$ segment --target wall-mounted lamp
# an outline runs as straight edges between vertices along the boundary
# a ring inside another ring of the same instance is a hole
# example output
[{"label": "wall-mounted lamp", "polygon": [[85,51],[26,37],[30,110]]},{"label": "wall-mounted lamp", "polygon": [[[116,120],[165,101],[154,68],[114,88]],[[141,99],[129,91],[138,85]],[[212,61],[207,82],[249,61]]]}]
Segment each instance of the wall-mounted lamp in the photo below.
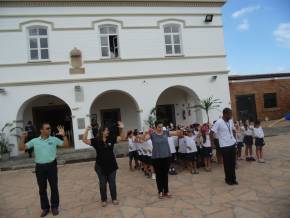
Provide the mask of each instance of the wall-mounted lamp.
[{"label": "wall-mounted lamp", "polygon": [[211,77],[211,81],[213,82],[217,80],[217,75],[215,75]]},{"label": "wall-mounted lamp", "polygon": [[4,88],[0,88],[0,94],[4,94],[3,95],[7,94],[6,90]]},{"label": "wall-mounted lamp", "polygon": [[212,22],[213,18],[214,15],[212,14],[207,14],[205,18],[205,21],[203,21],[207,23]]}]

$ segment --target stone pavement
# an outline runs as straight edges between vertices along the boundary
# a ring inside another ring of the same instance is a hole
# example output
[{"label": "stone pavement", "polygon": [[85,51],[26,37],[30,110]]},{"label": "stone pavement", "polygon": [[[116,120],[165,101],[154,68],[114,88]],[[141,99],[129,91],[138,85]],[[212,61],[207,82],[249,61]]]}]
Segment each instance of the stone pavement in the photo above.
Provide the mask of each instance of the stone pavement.
[{"label": "stone pavement", "polygon": [[[266,163],[262,164],[254,162],[239,161],[239,167],[237,171],[239,186],[228,186],[224,184],[224,176],[222,166],[214,164],[212,172],[205,172],[201,169],[199,175],[191,175],[186,171],[181,172],[176,176],[170,176],[170,187],[174,198],[170,199],[158,200],[156,192],[155,181],[146,178],[139,172],[129,172],[127,158],[119,158],[118,161],[120,169],[117,175],[118,196],[121,204],[117,207],[110,204],[105,208],[101,208],[100,204],[97,177],[93,169],[94,162],[79,163],[59,166],[59,182],[61,206],[59,218],[92,218],[97,217],[120,218],[171,218],[187,217],[206,218],[279,218],[290,218],[290,134],[266,138],[265,157]],[[16,217],[27,218],[39,217],[40,212],[37,186],[35,176],[30,169],[0,172],[0,218],[12,218]],[[51,213],[48,217],[52,217]]]}]

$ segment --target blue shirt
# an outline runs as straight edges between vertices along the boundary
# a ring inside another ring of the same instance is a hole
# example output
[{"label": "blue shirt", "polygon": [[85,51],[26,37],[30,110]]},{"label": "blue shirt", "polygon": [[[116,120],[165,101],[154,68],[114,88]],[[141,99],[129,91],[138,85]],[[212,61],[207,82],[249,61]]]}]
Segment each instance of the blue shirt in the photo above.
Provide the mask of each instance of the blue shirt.
[{"label": "blue shirt", "polygon": [[41,138],[41,136],[37,138],[35,138],[26,143],[26,145],[28,149],[33,147],[34,148],[35,158],[35,162],[40,164],[49,163],[55,160],[56,159],[57,147],[57,146],[61,146],[63,145],[63,141],[56,137],[50,136],[46,139]]}]

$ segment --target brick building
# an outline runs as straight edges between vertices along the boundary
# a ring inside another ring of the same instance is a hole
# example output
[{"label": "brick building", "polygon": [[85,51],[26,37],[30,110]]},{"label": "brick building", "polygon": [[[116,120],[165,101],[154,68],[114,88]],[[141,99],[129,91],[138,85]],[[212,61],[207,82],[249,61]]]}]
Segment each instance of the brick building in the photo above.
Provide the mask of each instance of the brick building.
[{"label": "brick building", "polygon": [[243,120],[248,119],[253,120],[258,119],[262,121],[267,119],[271,120],[278,119],[290,112],[290,73],[280,73],[276,74],[247,75],[243,76],[229,76],[229,83],[231,99],[231,103],[233,111],[233,115],[234,119]]}]

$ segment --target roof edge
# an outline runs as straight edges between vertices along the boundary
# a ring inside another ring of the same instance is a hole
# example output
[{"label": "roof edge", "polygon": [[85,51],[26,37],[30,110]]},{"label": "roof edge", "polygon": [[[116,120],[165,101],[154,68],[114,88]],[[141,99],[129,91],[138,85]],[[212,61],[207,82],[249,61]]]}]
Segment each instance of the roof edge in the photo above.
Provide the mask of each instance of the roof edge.
[{"label": "roof edge", "polygon": [[288,73],[278,73],[262,74],[246,75],[229,75],[228,80],[229,78],[229,81],[246,80],[259,79],[280,78],[286,77],[290,77],[290,72]]},{"label": "roof edge", "polygon": [[50,7],[56,6],[54,7],[61,6],[65,7],[74,6],[130,6],[180,6],[203,7],[221,7],[225,4],[227,0],[52,0],[48,1],[40,0],[30,0],[26,1],[22,0],[0,0],[0,7],[47,7],[52,6]]}]

